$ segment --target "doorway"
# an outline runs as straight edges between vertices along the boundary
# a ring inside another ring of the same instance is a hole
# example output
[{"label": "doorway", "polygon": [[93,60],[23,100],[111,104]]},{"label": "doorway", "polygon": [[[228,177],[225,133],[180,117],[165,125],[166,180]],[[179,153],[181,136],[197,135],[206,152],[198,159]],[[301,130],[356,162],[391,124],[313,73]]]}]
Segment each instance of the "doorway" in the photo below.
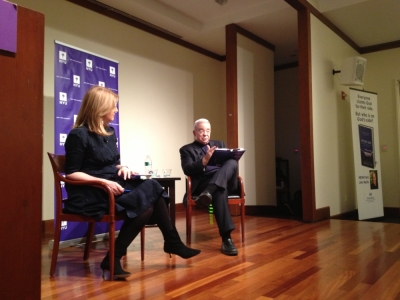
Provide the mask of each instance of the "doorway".
[{"label": "doorway", "polygon": [[298,84],[299,80],[298,75],[298,66],[275,71],[274,83],[275,99],[275,141],[276,165],[277,187],[277,206],[278,212],[282,217],[293,218],[301,218],[302,211],[301,206],[301,166],[300,159],[301,155],[300,148],[300,125],[299,102]]}]

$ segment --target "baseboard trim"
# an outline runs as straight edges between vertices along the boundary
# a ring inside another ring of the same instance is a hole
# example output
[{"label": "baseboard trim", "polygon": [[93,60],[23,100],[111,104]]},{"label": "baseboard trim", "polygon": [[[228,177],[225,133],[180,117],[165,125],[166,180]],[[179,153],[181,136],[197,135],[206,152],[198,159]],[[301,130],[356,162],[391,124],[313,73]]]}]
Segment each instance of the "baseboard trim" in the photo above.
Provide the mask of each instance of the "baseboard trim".
[{"label": "baseboard trim", "polygon": [[54,220],[52,219],[50,220],[42,220],[42,235],[43,237],[47,235],[53,235],[54,233]]},{"label": "baseboard trim", "polygon": [[[82,237],[80,238],[72,239],[70,240],[60,241],[59,246],[60,250],[61,248],[74,247],[80,247],[84,248],[85,246],[86,241],[86,237]],[[94,235],[93,239],[93,243],[102,241],[110,239],[109,238],[109,234],[107,233],[101,233],[103,234],[98,234]],[[53,238],[52,240],[50,240],[48,244],[49,250],[53,249],[54,242]],[[119,232],[120,231],[116,231],[115,236],[116,237],[118,236]]]},{"label": "baseboard trim", "polygon": [[338,214],[330,217],[330,219],[353,219],[358,218],[358,210],[356,209],[350,211]]},{"label": "baseboard trim", "polygon": [[[60,248],[75,247],[83,247],[86,242],[86,237],[83,237],[79,238],[69,240],[61,241],[60,240],[59,246]],[[43,220],[42,223],[42,236],[53,236],[54,234],[54,220]],[[109,238],[109,234],[107,233],[101,233],[103,234],[98,234],[94,235],[93,240],[93,242],[98,242],[106,240],[110,239]],[[48,246],[51,251],[53,248],[54,243],[54,239],[50,239],[48,245]],[[117,238],[119,231],[119,230],[115,232],[115,234]]]},{"label": "baseboard trim", "polygon": [[[332,219],[345,219],[343,220],[352,219],[350,220],[358,219],[358,209],[356,209],[351,211],[338,214],[330,217]],[[396,207],[384,207],[384,217],[400,218],[400,208]]]},{"label": "baseboard trim", "polygon": [[331,218],[330,217],[330,208],[329,206],[321,208],[317,209],[316,208],[315,215],[315,222],[317,222]]}]

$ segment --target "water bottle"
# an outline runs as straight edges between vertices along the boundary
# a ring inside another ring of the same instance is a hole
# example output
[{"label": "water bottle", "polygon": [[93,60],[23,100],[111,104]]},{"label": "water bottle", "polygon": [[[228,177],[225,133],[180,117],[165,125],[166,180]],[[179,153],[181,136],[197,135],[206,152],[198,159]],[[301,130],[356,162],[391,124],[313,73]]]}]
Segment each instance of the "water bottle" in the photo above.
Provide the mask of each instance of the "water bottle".
[{"label": "water bottle", "polygon": [[145,159],[144,166],[145,164],[145,174],[149,174],[149,171],[152,170],[152,161],[149,155],[147,155]]}]

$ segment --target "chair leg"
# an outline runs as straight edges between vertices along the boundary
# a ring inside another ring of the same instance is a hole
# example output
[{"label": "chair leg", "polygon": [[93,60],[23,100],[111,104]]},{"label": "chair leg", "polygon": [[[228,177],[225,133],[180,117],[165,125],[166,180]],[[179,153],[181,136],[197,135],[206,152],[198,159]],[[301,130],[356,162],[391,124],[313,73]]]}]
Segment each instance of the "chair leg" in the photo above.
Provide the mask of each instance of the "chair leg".
[{"label": "chair leg", "polygon": [[52,255],[50,271],[50,276],[53,276],[55,272],[55,268],[56,266],[59,248],[60,237],[61,233],[61,221],[57,220],[55,222],[55,230],[53,244]]},{"label": "chair leg", "polygon": [[245,231],[244,223],[245,213],[245,207],[243,202],[240,206],[241,206],[241,231],[242,239],[242,243],[244,243]]},{"label": "chair leg", "polygon": [[112,281],[114,280],[114,276],[115,256],[115,224],[114,222],[110,222],[109,225],[109,262],[110,270],[109,268],[110,276],[110,281]]},{"label": "chair leg", "polygon": [[188,202],[186,210],[186,234],[187,244],[190,245],[191,243],[191,229],[192,211],[192,207]]},{"label": "chair leg", "polygon": [[94,232],[95,223],[93,222],[88,222],[88,227],[86,235],[86,243],[85,248],[84,255],[83,259],[86,260],[90,257],[89,256],[92,244]]},{"label": "chair leg", "polygon": [[141,235],[141,261],[144,261],[144,257],[145,243],[145,228],[144,226],[141,230],[140,237]]}]

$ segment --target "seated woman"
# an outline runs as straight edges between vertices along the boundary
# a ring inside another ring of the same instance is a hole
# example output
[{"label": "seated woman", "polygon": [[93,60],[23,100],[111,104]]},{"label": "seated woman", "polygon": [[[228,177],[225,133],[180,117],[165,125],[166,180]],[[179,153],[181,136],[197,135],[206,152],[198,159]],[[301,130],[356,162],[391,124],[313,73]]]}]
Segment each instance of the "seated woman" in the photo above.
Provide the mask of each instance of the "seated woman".
[{"label": "seated woman", "polygon": [[[113,128],[109,126],[118,110],[116,106],[119,97],[107,88],[96,86],[89,89],[84,97],[75,123],[65,142],[66,158],[66,177],[73,180],[88,180],[99,179],[105,182],[114,193],[117,213],[125,214],[126,218],[115,242],[115,264],[114,277],[119,278],[129,277],[130,273],[122,269],[120,262],[121,257],[125,255],[128,247],[146,224],[157,224],[161,231],[164,239],[164,252],[175,254],[186,259],[199,254],[200,250],[192,249],[183,244],[176,229],[171,224],[166,203],[169,199],[168,195],[156,180],[131,180],[131,176],[137,174],[121,164],[117,144],[117,139]],[[107,194],[102,190],[91,186],[66,185],[68,197],[65,207],[67,211],[99,219],[109,211]],[[109,270],[109,254],[107,254],[100,265],[102,271]],[[130,190],[129,194],[124,192],[125,189]]]}]

